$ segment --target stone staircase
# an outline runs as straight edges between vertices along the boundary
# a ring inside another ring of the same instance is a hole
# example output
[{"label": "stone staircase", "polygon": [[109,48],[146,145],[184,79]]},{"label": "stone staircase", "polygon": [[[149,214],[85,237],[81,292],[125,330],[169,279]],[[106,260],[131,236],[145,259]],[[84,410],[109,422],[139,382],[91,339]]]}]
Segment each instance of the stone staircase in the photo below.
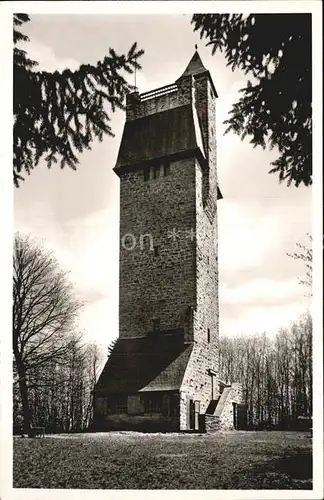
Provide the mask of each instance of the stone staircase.
[{"label": "stone staircase", "polygon": [[213,432],[221,430],[234,430],[234,424],[233,403],[238,404],[242,402],[242,386],[238,383],[234,383],[230,385],[223,385],[222,391],[215,399],[211,400],[205,413],[204,418],[205,428],[206,432]]},{"label": "stone staircase", "polygon": [[205,413],[207,415],[214,415],[216,409],[220,398],[221,397],[220,395],[215,398],[216,399],[211,400]]}]

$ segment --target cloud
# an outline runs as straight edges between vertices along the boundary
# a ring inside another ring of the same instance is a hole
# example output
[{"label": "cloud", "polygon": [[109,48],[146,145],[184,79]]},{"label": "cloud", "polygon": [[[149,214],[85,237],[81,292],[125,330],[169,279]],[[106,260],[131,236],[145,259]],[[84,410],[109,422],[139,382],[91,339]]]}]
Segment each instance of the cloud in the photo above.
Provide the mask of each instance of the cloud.
[{"label": "cloud", "polygon": [[293,278],[286,281],[277,281],[269,279],[257,279],[236,287],[230,287],[225,283],[221,283],[219,292],[222,298],[223,304],[239,304],[243,306],[247,305],[254,306],[263,305],[261,306],[272,305],[278,303],[289,303],[299,298],[300,292],[298,284],[296,279]]},{"label": "cloud", "polygon": [[261,333],[266,332],[270,334],[274,334],[281,328],[288,327],[292,320],[298,319],[305,311],[307,307],[304,303],[297,301],[290,304],[288,304],[273,306],[246,307],[236,316],[229,317],[222,313],[222,307],[220,310],[221,319],[220,320],[220,335],[230,336],[245,335],[256,333]]},{"label": "cloud", "polygon": [[96,340],[101,344],[106,346],[113,340],[118,337],[118,296],[112,299],[106,299],[99,300],[91,304],[86,305],[80,315],[79,322],[81,328],[85,334],[85,340],[90,341]]},{"label": "cloud", "polygon": [[[63,268],[71,272],[71,278],[75,283],[79,293],[86,294],[91,290],[106,296],[111,288],[115,287],[118,282],[118,251],[119,247],[118,230],[118,221],[114,214],[108,208],[94,213],[85,218],[74,219],[62,226],[48,212],[43,218],[39,217],[37,225],[27,223],[20,219],[15,228],[26,234],[30,234],[43,241],[45,249],[54,249],[55,256]],[[42,205],[35,205],[42,209]]]},{"label": "cloud", "polygon": [[[85,218],[73,219],[63,227],[55,219],[52,212],[46,211],[46,205],[35,203],[31,212],[28,206],[25,222],[16,214],[16,228],[25,233],[29,234],[43,242],[45,250],[52,250],[61,268],[69,272],[69,278],[75,285],[76,296],[85,302],[78,321],[79,329],[84,331],[86,340],[91,341],[95,340],[105,346],[118,335],[118,250],[119,246],[118,231],[118,218],[108,208],[94,213]],[[38,216],[38,224],[28,223],[28,215],[34,214],[37,221],[37,214],[42,213],[44,217]]]},{"label": "cloud", "polygon": [[58,57],[55,52],[52,48],[45,45],[39,41],[33,36],[32,41],[28,42],[22,42],[21,47],[26,50],[29,58],[38,62],[39,64],[38,69],[40,70],[52,72],[57,71],[62,71],[68,68],[69,69],[74,70],[81,66],[79,62],[71,58],[66,58]]},{"label": "cloud", "polygon": [[[257,184],[260,191],[259,197],[229,196],[220,201],[218,205],[219,218],[218,222],[220,279],[230,285],[247,282],[252,280],[269,278],[278,281],[303,275],[305,271],[304,264],[300,261],[293,260],[286,255],[294,251],[296,242],[301,241],[311,226],[311,206],[309,202],[311,192],[298,187],[298,192],[292,188],[285,188],[280,197],[276,195],[283,186],[276,185],[274,191],[269,184],[264,189]],[[242,178],[241,184],[246,190],[246,184]]]},{"label": "cloud", "polygon": [[115,213],[108,209],[105,209],[94,213],[83,219],[77,219],[70,221],[69,225],[71,237],[70,240],[69,265],[73,273],[77,280],[78,287],[85,295],[90,288],[105,296],[110,298],[116,295],[115,290],[118,289],[118,266],[119,244],[118,221]]},{"label": "cloud", "polygon": [[232,272],[246,268],[253,268],[258,267],[264,262],[264,258],[269,250],[276,242],[280,244],[280,233],[281,229],[276,216],[271,213],[267,213],[264,207],[253,204],[242,204],[239,202],[222,200],[219,206],[219,259],[224,269],[228,269]]}]

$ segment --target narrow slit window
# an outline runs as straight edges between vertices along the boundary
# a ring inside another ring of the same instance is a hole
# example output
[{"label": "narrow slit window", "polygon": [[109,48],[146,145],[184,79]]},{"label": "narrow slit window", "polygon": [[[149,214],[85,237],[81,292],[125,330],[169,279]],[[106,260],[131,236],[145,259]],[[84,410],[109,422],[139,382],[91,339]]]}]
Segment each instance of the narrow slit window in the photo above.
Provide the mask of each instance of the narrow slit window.
[{"label": "narrow slit window", "polygon": [[159,256],[159,248],[160,247],[156,246],[154,248],[154,256],[157,257]]},{"label": "narrow slit window", "polygon": [[153,332],[158,332],[160,329],[160,320],[159,318],[155,318],[154,320],[153,318]]},{"label": "narrow slit window", "polygon": [[207,332],[207,340],[209,344],[210,342],[210,330],[208,327]]}]

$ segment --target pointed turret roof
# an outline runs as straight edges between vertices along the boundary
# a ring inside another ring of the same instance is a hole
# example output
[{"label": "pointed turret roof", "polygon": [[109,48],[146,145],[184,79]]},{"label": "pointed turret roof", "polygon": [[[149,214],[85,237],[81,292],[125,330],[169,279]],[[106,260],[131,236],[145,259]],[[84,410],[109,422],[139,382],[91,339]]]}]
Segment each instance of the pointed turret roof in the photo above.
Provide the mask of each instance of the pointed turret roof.
[{"label": "pointed turret roof", "polygon": [[217,91],[216,90],[212,79],[210,73],[205,67],[203,63],[197,50],[195,50],[195,52],[185,70],[181,76],[180,76],[179,80],[183,77],[191,75],[195,76],[196,75],[202,74],[206,74],[209,78],[216,97],[218,97]]},{"label": "pointed turret roof", "polygon": [[201,73],[207,72],[207,70],[204,66],[197,50],[196,50],[189,63],[183,74],[182,74],[180,78],[184,76],[193,75]]}]

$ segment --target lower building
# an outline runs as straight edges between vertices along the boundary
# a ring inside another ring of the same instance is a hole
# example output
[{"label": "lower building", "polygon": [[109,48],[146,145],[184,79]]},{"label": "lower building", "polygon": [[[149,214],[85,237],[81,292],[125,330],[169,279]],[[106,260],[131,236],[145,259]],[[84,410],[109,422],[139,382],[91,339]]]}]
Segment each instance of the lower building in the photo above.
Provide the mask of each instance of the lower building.
[{"label": "lower building", "polygon": [[156,334],[139,339],[119,339],[98,381],[94,395],[94,418],[96,430],[135,430],[147,432],[157,432],[188,431],[211,432],[222,430],[244,429],[246,425],[246,413],[245,406],[242,402],[242,388],[240,383],[226,384],[219,381],[212,370],[206,370],[198,379],[194,377],[197,365],[205,365],[204,352],[192,343],[185,343],[181,332],[164,333]]}]

